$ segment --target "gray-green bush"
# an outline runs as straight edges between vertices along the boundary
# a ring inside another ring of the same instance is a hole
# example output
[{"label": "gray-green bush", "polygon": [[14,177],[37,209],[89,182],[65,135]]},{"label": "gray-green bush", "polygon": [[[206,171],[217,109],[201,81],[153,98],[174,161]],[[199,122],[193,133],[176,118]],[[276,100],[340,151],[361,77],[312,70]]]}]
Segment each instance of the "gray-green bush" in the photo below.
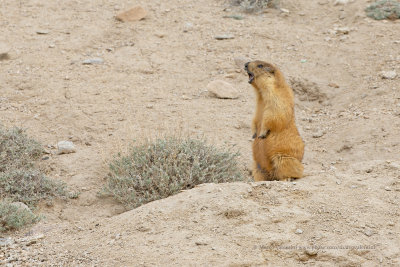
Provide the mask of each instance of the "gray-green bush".
[{"label": "gray-green bush", "polygon": [[[38,217],[33,214],[29,215],[26,210],[17,210],[9,203],[14,202],[21,202],[32,208],[41,200],[50,200],[57,196],[66,196],[65,186],[63,183],[49,179],[37,167],[37,162],[44,153],[42,146],[34,140],[27,137],[23,130],[18,128],[7,129],[0,125],[0,220],[0,231],[19,228],[25,223],[32,223],[36,221]],[[11,213],[8,216],[7,211]]]},{"label": "gray-green bush", "polygon": [[395,19],[399,19],[400,17],[400,2],[395,0],[381,0],[374,3],[373,3],[366,8],[367,17],[368,16],[377,20],[390,19],[394,20]]},{"label": "gray-green bush", "polygon": [[186,138],[168,137],[164,139],[158,139],[152,143],[149,142],[142,145],[132,146],[129,153],[125,155],[118,154],[110,164],[110,171],[107,177],[107,183],[104,188],[104,192],[111,195],[116,199],[125,205],[128,209],[135,208],[146,203],[173,195],[183,190],[192,188],[198,184],[207,183],[217,183],[237,181],[243,180],[243,175],[238,163],[237,159],[239,155],[231,149],[219,149],[201,140]]}]

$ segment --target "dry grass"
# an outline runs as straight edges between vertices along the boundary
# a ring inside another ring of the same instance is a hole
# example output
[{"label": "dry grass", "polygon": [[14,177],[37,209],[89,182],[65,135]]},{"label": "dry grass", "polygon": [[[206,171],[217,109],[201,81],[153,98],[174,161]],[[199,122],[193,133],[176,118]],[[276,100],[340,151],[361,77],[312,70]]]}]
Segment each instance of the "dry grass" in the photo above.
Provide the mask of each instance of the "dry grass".
[{"label": "dry grass", "polygon": [[44,151],[41,145],[37,142],[27,137],[23,130],[16,128],[6,129],[0,125],[0,230],[16,229],[27,223],[34,223],[38,218],[33,214],[28,214],[26,210],[18,209],[10,203],[13,202],[21,202],[32,208],[41,200],[49,201],[55,197],[66,196],[65,186],[63,183],[49,179],[42,172],[36,168],[36,162],[43,155]]},{"label": "dry grass", "polygon": [[190,189],[199,184],[206,183],[216,183],[229,182],[243,180],[243,176],[237,160],[238,154],[229,150],[220,150],[213,146],[209,145],[204,141],[187,138],[168,137],[163,139],[158,139],[154,142],[136,146],[132,146],[129,153],[125,155],[118,154],[110,164],[110,171],[107,177],[107,183],[104,189],[105,193],[111,195],[116,199],[125,205],[128,209],[135,208],[148,202],[164,198],[178,193],[182,190]]}]

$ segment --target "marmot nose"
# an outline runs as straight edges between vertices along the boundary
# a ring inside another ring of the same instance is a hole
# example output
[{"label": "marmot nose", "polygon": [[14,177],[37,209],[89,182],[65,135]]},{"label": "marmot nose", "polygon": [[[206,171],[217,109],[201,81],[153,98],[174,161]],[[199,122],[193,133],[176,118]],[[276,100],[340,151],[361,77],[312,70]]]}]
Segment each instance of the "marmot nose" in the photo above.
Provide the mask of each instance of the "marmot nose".
[{"label": "marmot nose", "polygon": [[245,63],[245,69],[247,69],[250,62],[246,62],[248,63]]}]

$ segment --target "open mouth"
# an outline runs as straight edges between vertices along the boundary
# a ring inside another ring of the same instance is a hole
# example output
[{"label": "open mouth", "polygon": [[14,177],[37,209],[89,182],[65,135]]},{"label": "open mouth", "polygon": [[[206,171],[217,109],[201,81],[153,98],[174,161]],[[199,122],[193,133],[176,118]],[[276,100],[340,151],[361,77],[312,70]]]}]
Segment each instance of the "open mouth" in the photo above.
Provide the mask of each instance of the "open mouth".
[{"label": "open mouth", "polygon": [[249,76],[249,81],[247,82],[252,83],[254,79],[255,78],[253,73],[252,72],[248,70],[248,66],[249,62],[245,64],[245,68],[244,68],[248,74]]},{"label": "open mouth", "polygon": [[248,81],[250,84],[254,81],[254,77],[255,78],[253,73],[249,71],[247,71],[248,73],[249,79]]}]

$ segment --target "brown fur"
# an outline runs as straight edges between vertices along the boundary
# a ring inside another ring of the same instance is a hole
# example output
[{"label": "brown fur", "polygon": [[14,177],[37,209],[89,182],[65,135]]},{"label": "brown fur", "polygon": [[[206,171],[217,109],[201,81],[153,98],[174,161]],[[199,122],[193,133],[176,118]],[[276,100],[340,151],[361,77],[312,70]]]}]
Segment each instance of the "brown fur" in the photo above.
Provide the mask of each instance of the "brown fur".
[{"label": "brown fur", "polygon": [[271,64],[260,61],[254,61],[245,64],[245,69],[249,74],[249,81],[255,90],[257,100],[255,116],[252,122],[252,131],[254,140],[252,145],[254,162],[253,174],[255,181],[276,180],[288,180],[302,177],[304,168],[301,162],[304,154],[304,144],[295,125],[294,106],[294,100],[293,91],[284,79],[283,75],[277,67]]}]

